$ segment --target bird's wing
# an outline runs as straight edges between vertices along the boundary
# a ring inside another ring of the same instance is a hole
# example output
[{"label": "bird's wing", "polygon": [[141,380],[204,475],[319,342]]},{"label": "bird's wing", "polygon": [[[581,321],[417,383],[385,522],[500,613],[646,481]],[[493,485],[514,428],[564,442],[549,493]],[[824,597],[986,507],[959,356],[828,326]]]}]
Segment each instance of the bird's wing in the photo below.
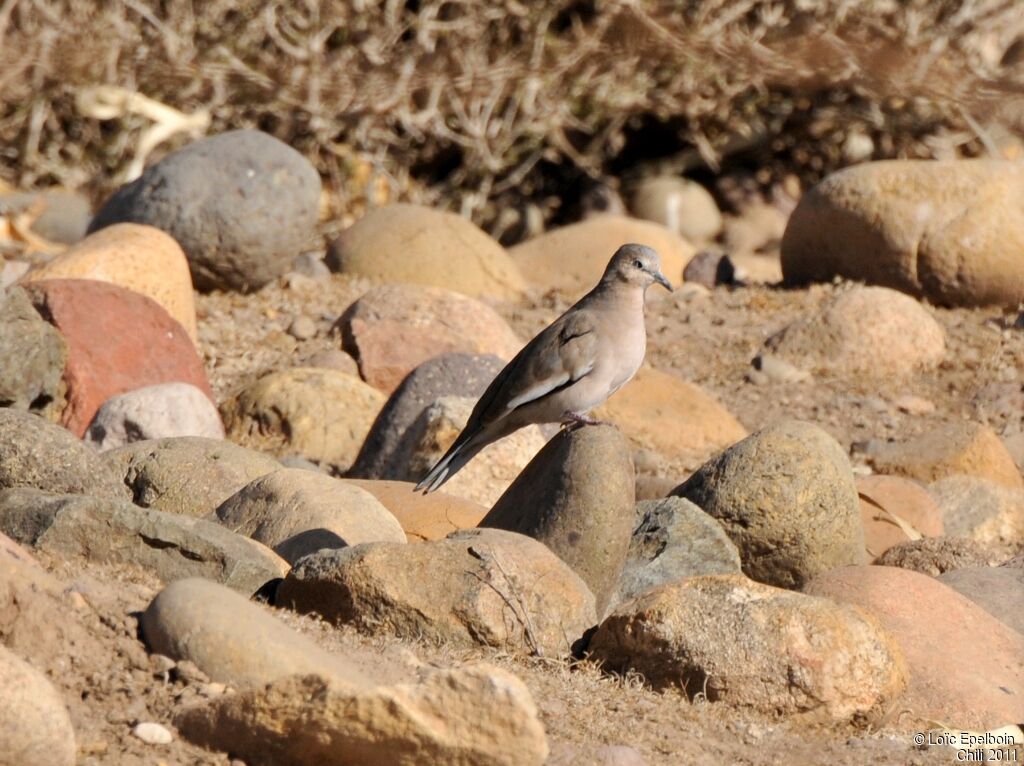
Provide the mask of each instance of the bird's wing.
[{"label": "bird's wing", "polygon": [[598,340],[595,318],[590,311],[579,309],[566,313],[532,340],[506,367],[492,383],[478,404],[479,422],[485,424],[495,422],[522,406],[535,401],[579,380],[592,370],[596,360]]}]

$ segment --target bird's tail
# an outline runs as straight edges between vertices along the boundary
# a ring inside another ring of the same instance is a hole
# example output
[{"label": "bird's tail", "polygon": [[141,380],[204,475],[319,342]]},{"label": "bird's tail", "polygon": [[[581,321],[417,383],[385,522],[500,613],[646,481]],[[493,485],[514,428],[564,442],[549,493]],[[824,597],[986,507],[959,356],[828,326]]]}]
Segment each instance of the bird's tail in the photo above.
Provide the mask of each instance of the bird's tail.
[{"label": "bird's tail", "polygon": [[444,455],[415,487],[415,491],[424,491],[425,494],[436,490],[440,487],[467,463],[489,442],[485,439],[479,439],[482,433],[478,432],[464,438],[460,438],[456,440]]}]

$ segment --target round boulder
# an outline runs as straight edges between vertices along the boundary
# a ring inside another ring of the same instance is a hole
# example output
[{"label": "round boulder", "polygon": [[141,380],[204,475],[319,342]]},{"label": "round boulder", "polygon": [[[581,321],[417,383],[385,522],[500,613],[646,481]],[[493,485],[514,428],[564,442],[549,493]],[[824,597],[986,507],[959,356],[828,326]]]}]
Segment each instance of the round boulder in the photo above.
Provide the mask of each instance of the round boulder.
[{"label": "round boulder", "polygon": [[193,289],[188,262],[182,249],[171,236],[151,226],[126,223],[111,226],[89,236],[46,264],[29,272],[22,282],[50,279],[88,279],[112,283],[149,297],[164,308],[171,317],[180,323],[194,343],[198,339]]},{"label": "round boulder", "polygon": [[929,490],[939,505],[947,533],[969,538],[986,545],[1004,545],[1017,548],[1024,539],[1024,489],[1007,487],[1003,484],[968,475],[953,475],[930,484]]},{"label": "round boulder", "polygon": [[61,697],[44,675],[0,644],[0,687],[5,691],[0,697],[0,763],[22,766],[74,766],[76,759],[75,733],[67,710]]},{"label": "round boulder", "polygon": [[875,558],[893,546],[917,537],[913,533],[926,537],[936,537],[944,534],[942,513],[930,492],[915,481],[895,476],[871,475],[857,477],[856,485],[860,500],[861,515],[865,533],[865,543],[869,556]]},{"label": "round boulder", "polygon": [[833,173],[802,197],[787,226],[782,245],[782,264],[786,281],[795,284],[830,280],[836,276],[886,286],[942,304],[966,306],[996,304],[1014,307],[1024,300],[1024,203],[1024,167],[1020,163],[995,160],[920,161],[896,160],[861,164]]},{"label": "round boulder", "polygon": [[934,368],[943,358],[946,347],[944,330],[925,308],[912,298],[887,288],[854,286],[828,301],[821,310],[786,327],[766,341],[765,350],[800,369],[811,372],[879,379],[907,376],[919,371]]},{"label": "round boulder", "polygon": [[254,480],[222,503],[216,511],[216,519],[230,529],[271,547],[289,563],[293,563],[303,556],[323,548],[340,548],[367,542],[406,542],[406,536],[400,524],[372,494],[341,480],[307,470],[284,468]]},{"label": "round boulder", "polygon": [[700,242],[714,238],[722,229],[723,222],[721,214],[711,194],[700,184],[680,177],[668,176],[647,178],[640,182],[633,195],[631,207],[633,213],[640,218],[658,223],[679,234],[692,242]]},{"label": "round boulder", "polygon": [[355,459],[364,440],[385,401],[385,395],[357,378],[339,371],[321,368],[297,368],[268,374],[249,385],[222,404],[220,409],[229,438],[241,444],[280,456],[295,455],[331,467],[340,473],[346,472]]},{"label": "round boulder", "polygon": [[85,439],[101,450],[116,448],[132,442],[166,437],[195,436],[217,439],[224,439],[224,429],[217,410],[206,394],[191,384],[172,382],[145,387],[112,397],[101,406],[86,432]]},{"label": "round boulder", "polygon": [[437,286],[475,297],[489,296],[514,301],[522,296],[524,284],[521,274],[502,246],[468,220],[458,215],[412,204],[393,204],[372,210],[339,235],[328,250],[325,261],[332,271],[368,277],[387,283],[402,283]]},{"label": "round boulder", "polygon": [[235,130],[197,141],[150,166],[138,179],[122,187],[103,205],[89,227],[93,232],[116,223],[131,222],[152,225],[172,235],[187,255],[195,286],[199,289],[252,290],[287,272],[293,259],[315,232],[322,184],[316,170],[303,156],[275,138],[256,130]]},{"label": "round boulder", "polygon": [[67,355],[67,345],[60,333],[39,315],[25,291],[18,287],[12,287],[0,293],[0,406],[37,413],[56,420],[65,406],[63,376]]},{"label": "round boulder", "polygon": [[820,572],[865,561],[864,538],[857,492],[848,458],[838,443],[822,429],[810,423],[788,420],[771,425],[736,444],[705,464],[671,494],[686,498],[719,521],[739,549],[745,574],[758,581],[786,588],[798,588]]}]

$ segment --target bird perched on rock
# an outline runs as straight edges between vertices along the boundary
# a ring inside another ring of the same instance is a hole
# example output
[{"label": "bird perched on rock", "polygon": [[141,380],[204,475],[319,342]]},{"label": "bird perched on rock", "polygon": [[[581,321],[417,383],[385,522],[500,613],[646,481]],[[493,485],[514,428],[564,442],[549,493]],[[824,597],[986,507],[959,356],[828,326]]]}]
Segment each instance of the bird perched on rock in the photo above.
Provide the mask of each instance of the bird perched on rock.
[{"label": "bird perched on rock", "polygon": [[646,245],[628,244],[621,246],[611,258],[598,285],[529,342],[495,378],[475,406],[464,429],[445,454],[416,486],[416,490],[434,491],[448,480],[485,446],[527,425],[552,422],[591,424],[595,422],[586,413],[601,404],[634,376],[643,361],[646,348],[644,305],[646,289],[656,282],[671,290],[672,286],[661,272],[659,255]]}]

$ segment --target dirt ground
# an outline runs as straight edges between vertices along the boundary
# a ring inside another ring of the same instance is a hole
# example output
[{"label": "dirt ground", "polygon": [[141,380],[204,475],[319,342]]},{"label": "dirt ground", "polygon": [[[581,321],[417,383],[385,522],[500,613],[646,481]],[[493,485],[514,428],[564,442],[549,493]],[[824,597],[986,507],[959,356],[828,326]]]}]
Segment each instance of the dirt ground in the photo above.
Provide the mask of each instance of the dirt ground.
[{"label": "dirt ground", "polygon": [[[795,318],[815,310],[840,284],[792,291],[762,286],[718,289],[702,295],[681,291],[651,302],[649,363],[696,383],[716,395],[751,431],[782,415],[804,418],[824,426],[845,446],[861,440],[910,436],[936,422],[979,415],[981,401],[997,431],[1021,413],[1019,371],[1024,369],[1024,331],[1009,328],[1016,315],[998,310],[934,310],[949,336],[948,358],[937,371],[904,383],[869,385],[858,379],[819,378],[803,383],[757,385],[747,379],[751,361],[764,339]],[[531,689],[548,732],[555,763],[591,763],[593,749],[602,745],[631,745],[652,765],[689,763],[772,764],[935,764],[955,761],[954,750],[914,748],[910,732],[898,730],[899,710],[881,728],[822,725],[809,720],[779,720],[645,688],[638,679],[609,677],[590,664],[518,658],[490,651],[454,652],[443,647],[384,639],[369,639],[306,617],[278,611],[279,618],[330,650],[343,652],[382,680],[401,681],[417,663],[493,662],[519,675]],[[228,754],[212,754],[177,739],[168,746],[146,745],[129,733],[136,721],[153,720],[169,724],[173,709],[220,691],[201,679],[164,668],[146,657],[138,638],[136,617],[161,586],[148,574],[138,570],[41,559],[43,563],[85,600],[90,629],[99,640],[56,680],[71,703],[83,764],[234,764]],[[268,370],[294,365],[319,349],[338,346],[328,330],[347,305],[369,285],[334,275],[324,280],[275,283],[252,295],[217,294],[199,297],[200,340],[219,397]],[[526,339],[567,305],[568,296],[537,296],[525,306],[495,306]],[[298,343],[285,332],[294,317],[304,314],[315,320],[320,330],[316,338]],[[892,402],[908,393],[934,402],[935,412],[924,416],[902,413]],[[992,391],[1017,392],[1016,411]]]}]

